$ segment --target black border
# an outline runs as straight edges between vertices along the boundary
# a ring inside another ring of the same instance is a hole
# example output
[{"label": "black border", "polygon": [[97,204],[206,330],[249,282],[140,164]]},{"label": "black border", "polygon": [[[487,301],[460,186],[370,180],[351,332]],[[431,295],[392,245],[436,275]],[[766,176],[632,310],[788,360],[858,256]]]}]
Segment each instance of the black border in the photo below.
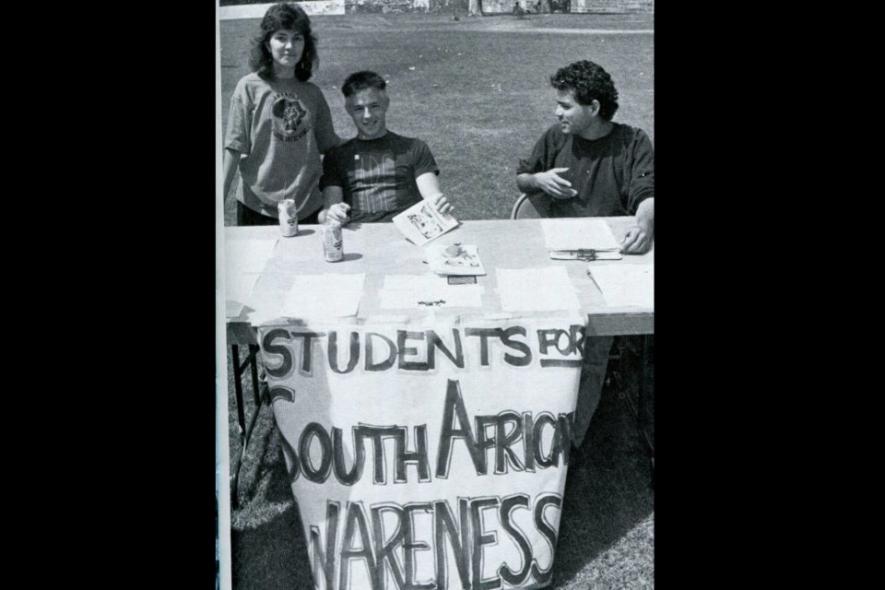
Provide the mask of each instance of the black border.
[{"label": "black border", "polygon": [[[684,585],[686,579],[740,578],[756,568],[741,568],[742,559],[754,563],[756,548],[768,542],[768,530],[782,520],[775,510],[771,472],[765,465],[772,457],[792,461],[799,458],[781,456],[760,427],[787,392],[773,385],[771,368],[778,372],[790,351],[780,343],[790,328],[779,316],[791,314],[790,308],[772,307],[787,271],[782,253],[797,254],[792,218],[805,196],[773,188],[772,175],[791,181],[813,172],[792,162],[797,139],[782,124],[784,113],[773,109],[779,73],[766,70],[774,55],[761,30],[776,21],[774,11],[732,6],[692,6],[655,2],[655,112],[656,192],[662,196],[656,210],[655,434],[656,440],[655,502],[655,582],[666,587]],[[772,354],[782,356],[772,365],[766,365]]]},{"label": "black border", "polygon": [[[127,25],[95,31],[96,55],[90,70],[73,72],[67,87],[93,105],[90,121],[100,121],[94,135],[78,136],[71,149],[87,161],[68,182],[89,223],[75,227],[98,264],[90,271],[103,276],[94,316],[76,319],[67,348],[86,348],[86,388],[74,388],[90,422],[75,421],[75,460],[72,476],[64,481],[79,509],[96,502],[107,511],[111,527],[103,554],[89,563],[152,587],[215,588],[215,160],[215,0],[193,0],[181,4],[125,7]],[[656,190],[662,197],[656,209],[656,371],[655,582],[680,586],[687,572],[699,577],[705,569],[723,575],[722,561],[729,553],[747,555],[739,521],[757,509],[743,493],[759,482],[745,458],[754,446],[753,415],[764,411],[769,400],[758,395],[765,378],[753,359],[777,325],[756,314],[769,279],[748,245],[775,234],[754,224],[791,195],[770,195],[758,161],[760,152],[787,149],[766,106],[766,86],[756,65],[767,60],[763,50],[752,53],[752,32],[730,5],[719,11],[655,2],[655,114]],[[90,287],[78,266],[68,280],[71,289]]]},{"label": "black border", "polygon": [[[79,241],[86,243],[99,284],[89,283],[78,266],[69,288],[88,290],[95,310],[77,322],[76,339],[71,346],[86,352],[80,375],[88,375],[79,402],[88,407],[90,422],[77,422],[78,435],[67,443],[78,450],[78,476],[66,482],[86,502],[99,504],[109,530],[98,534],[103,546],[79,563],[84,570],[99,569],[123,585],[215,589],[216,579],[215,421],[215,184],[216,177],[215,0],[193,0],[182,3],[120,4],[84,18],[92,27],[77,29],[76,35],[91,38],[96,50],[81,55],[91,67],[70,72],[70,93],[91,103],[90,132],[77,137],[70,150],[84,160],[76,177],[67,179],[77,190],[77,203],[86,210],[87,222],[76,226]],[[79,533],[88,534],[92,519],[86,518]],[[85,512],[85,503],[71,507]]]}]

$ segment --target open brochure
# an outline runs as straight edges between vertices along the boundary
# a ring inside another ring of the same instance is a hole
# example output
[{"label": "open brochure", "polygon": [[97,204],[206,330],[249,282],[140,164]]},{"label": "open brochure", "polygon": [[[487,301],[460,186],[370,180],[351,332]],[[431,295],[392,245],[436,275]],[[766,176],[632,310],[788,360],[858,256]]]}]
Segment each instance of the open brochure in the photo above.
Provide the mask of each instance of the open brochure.
[{"label": "open brochure", "polygon": [[430,201],[423,200],[392,218],[394,225],[402,232],[404,236],[415,244],[421,246],[444,234],[460,224],[452,215],[439,213]]}]

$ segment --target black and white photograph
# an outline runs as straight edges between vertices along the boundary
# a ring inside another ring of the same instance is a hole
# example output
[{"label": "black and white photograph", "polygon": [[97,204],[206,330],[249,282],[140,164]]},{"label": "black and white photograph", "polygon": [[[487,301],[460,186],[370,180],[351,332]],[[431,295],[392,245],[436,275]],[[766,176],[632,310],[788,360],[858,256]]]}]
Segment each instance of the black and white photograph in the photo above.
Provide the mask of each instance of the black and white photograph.
[{"label": "black and white photograph", "polygon": [[[643,0],[318,0],[277,3],[217,0],[216,123],[217,288],[219,301],[217,411],[217,587],[226,590],[646,589],[655,587],[655,1]],[[447,222],[412,240],[393,219],[418,206],[427,219]],[[440,264],[461,260],[462,271],[440,272]]]}]

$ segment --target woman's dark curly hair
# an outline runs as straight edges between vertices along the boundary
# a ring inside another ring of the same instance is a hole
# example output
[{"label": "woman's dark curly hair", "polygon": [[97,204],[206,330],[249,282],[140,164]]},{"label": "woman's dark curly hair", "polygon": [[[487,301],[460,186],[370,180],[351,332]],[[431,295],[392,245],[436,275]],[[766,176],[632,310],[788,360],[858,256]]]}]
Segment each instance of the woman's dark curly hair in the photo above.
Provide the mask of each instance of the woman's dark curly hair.
[{"label": "woman's dark curly hair", "polygon": [[618,95],[610,75],[600,66],[588,60],[581,60],[559,69],[550,79],[551,85],[559,91],[573,90],[576,102],[583,105],[590,105],[595,98],[600,104],[600,116],[607,121],[611,120],[618,108]]},{"label": "woman's dark curly hair", "polygon": [[316,47],[317,41],[315,36],[311,32],[311,27],[309,18],[302,8],[295,4],[278,3],[270,7],[261,21],[260,32],[252,41],[252,47],[249,60],[250,67],[263,79],[268,80],[273,78],[273,60],[267,45],[270,38],[276,31],[282,30],[295,31],[304,37],[304,48],[302,56],[295,68],[295,76],[300,81],[306,81],[311,77],[313,69],[318,66],[319,60]]}]

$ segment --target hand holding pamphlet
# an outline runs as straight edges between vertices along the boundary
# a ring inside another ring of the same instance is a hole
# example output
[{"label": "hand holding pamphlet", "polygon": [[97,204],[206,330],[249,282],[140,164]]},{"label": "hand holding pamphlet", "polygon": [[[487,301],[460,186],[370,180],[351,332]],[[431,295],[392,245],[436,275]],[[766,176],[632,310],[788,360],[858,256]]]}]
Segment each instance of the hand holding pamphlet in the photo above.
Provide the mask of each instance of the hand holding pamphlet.
[{"label": "hand holding pamphlet", "polygon": [[423,200],[392,218],[394,224],[406,238],[415,244],[421,246],[444,234],[460,224],[453,216],[446,214],[440,214],[429,200]]}]

